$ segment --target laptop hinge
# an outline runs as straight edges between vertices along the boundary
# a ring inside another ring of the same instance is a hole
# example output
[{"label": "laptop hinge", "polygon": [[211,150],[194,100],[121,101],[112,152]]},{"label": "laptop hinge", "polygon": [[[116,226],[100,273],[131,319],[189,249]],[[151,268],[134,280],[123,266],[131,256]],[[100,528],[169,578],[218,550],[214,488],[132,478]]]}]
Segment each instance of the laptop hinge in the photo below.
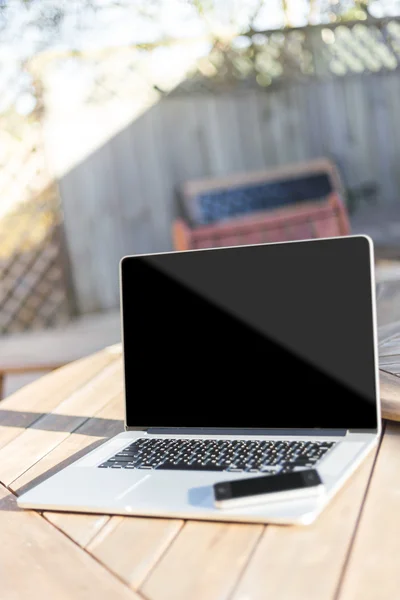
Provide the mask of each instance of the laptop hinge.
[{"label": "laptop hinge", "polygon": [[152,427],[147,430],[147,434],[167,434],[188,435],[192,434],[203,435],[250,435],[293,436],[330,436],[337,437],[346,435],[347,430],[343,429],[264,429],[214,428],[177,427],[174,428],[161,427]]},{"label": "laptop hinge", "polygon": [[377,434],[378,429],[350,429],[352,430],[347,430],[347,435],[354,434]]}]

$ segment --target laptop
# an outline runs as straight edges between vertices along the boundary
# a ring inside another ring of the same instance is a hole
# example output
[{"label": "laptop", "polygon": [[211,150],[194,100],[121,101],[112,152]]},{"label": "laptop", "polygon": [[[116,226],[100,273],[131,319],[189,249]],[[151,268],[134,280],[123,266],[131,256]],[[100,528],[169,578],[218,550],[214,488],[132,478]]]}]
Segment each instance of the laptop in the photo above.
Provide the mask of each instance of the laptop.
[{"label": "laptop", "polygon": [[[381,429],[378,384],[373,245],[367,236],[347,237],[123,257],[120,267],[125,378],[125,431],[22,495],[17,501],[22,508],[262,523],[311,523],[377,443]],[[301,470],[316,468],[326,488],[322,498],[308,498],[226,509],[214,507],[213,483]]]}]

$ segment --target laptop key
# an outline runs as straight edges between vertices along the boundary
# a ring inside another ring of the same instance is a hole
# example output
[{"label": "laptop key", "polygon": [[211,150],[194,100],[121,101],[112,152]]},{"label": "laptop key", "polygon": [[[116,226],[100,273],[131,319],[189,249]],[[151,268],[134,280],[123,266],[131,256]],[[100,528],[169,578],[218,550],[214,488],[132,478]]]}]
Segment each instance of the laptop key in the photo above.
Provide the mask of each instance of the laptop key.
[{"label": "laptop key", "polygon": [[224,469],[216,466],[216,465],[210,462],[207,464],[198,463],[191,465],[186,463],[176,464],[168,462],[170,463],[164,463],[156,467],[156,470],[184,470],[207,471],[223,471]]}]

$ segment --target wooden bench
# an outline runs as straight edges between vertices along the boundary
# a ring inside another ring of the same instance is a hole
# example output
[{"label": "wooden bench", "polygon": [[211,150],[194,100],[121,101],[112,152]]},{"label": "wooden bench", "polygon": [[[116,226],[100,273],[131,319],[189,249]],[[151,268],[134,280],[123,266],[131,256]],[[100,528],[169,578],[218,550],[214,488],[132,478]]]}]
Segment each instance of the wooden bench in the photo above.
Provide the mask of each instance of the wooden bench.
[{"label": "wooden bench", "polygon": [[329,160],[322,159],[260,172],[232,175],[228,177],[187,182],[182,189],[181,206],[182,216],[173,223],[173,243],[176,250],[229,246],[323,237],[335,237],[350,234],[350,227],[347,212],[343,200],[343,188],[336,168]]}]

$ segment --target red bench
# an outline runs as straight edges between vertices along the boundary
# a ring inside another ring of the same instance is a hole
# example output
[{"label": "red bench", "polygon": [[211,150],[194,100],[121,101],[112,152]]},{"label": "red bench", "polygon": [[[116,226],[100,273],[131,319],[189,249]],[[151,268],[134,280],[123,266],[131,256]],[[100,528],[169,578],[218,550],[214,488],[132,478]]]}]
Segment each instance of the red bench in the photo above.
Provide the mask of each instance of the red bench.
[{"label": "red bench", "polygon": [[188,218],[182,217],[176,220],[173,225],[173,235],[174,249],[179,250],[240,245],[348,235],[350,231],[349,219],[342,198],[342,186],[336,170],[330,161],[322,159],[299,165],[294,165],[277,170],[253,174],[237,175],[224,179],[189,182],[184,186],[183,200],[186,207],[196,200],[202,192],[212,190],[237,189],[244,185],[257,184],[285,179],[297,181],[299,177],[323,174],[328,178],[331,191],[325,197],[237,216],[208,224],[193,224]]}]

